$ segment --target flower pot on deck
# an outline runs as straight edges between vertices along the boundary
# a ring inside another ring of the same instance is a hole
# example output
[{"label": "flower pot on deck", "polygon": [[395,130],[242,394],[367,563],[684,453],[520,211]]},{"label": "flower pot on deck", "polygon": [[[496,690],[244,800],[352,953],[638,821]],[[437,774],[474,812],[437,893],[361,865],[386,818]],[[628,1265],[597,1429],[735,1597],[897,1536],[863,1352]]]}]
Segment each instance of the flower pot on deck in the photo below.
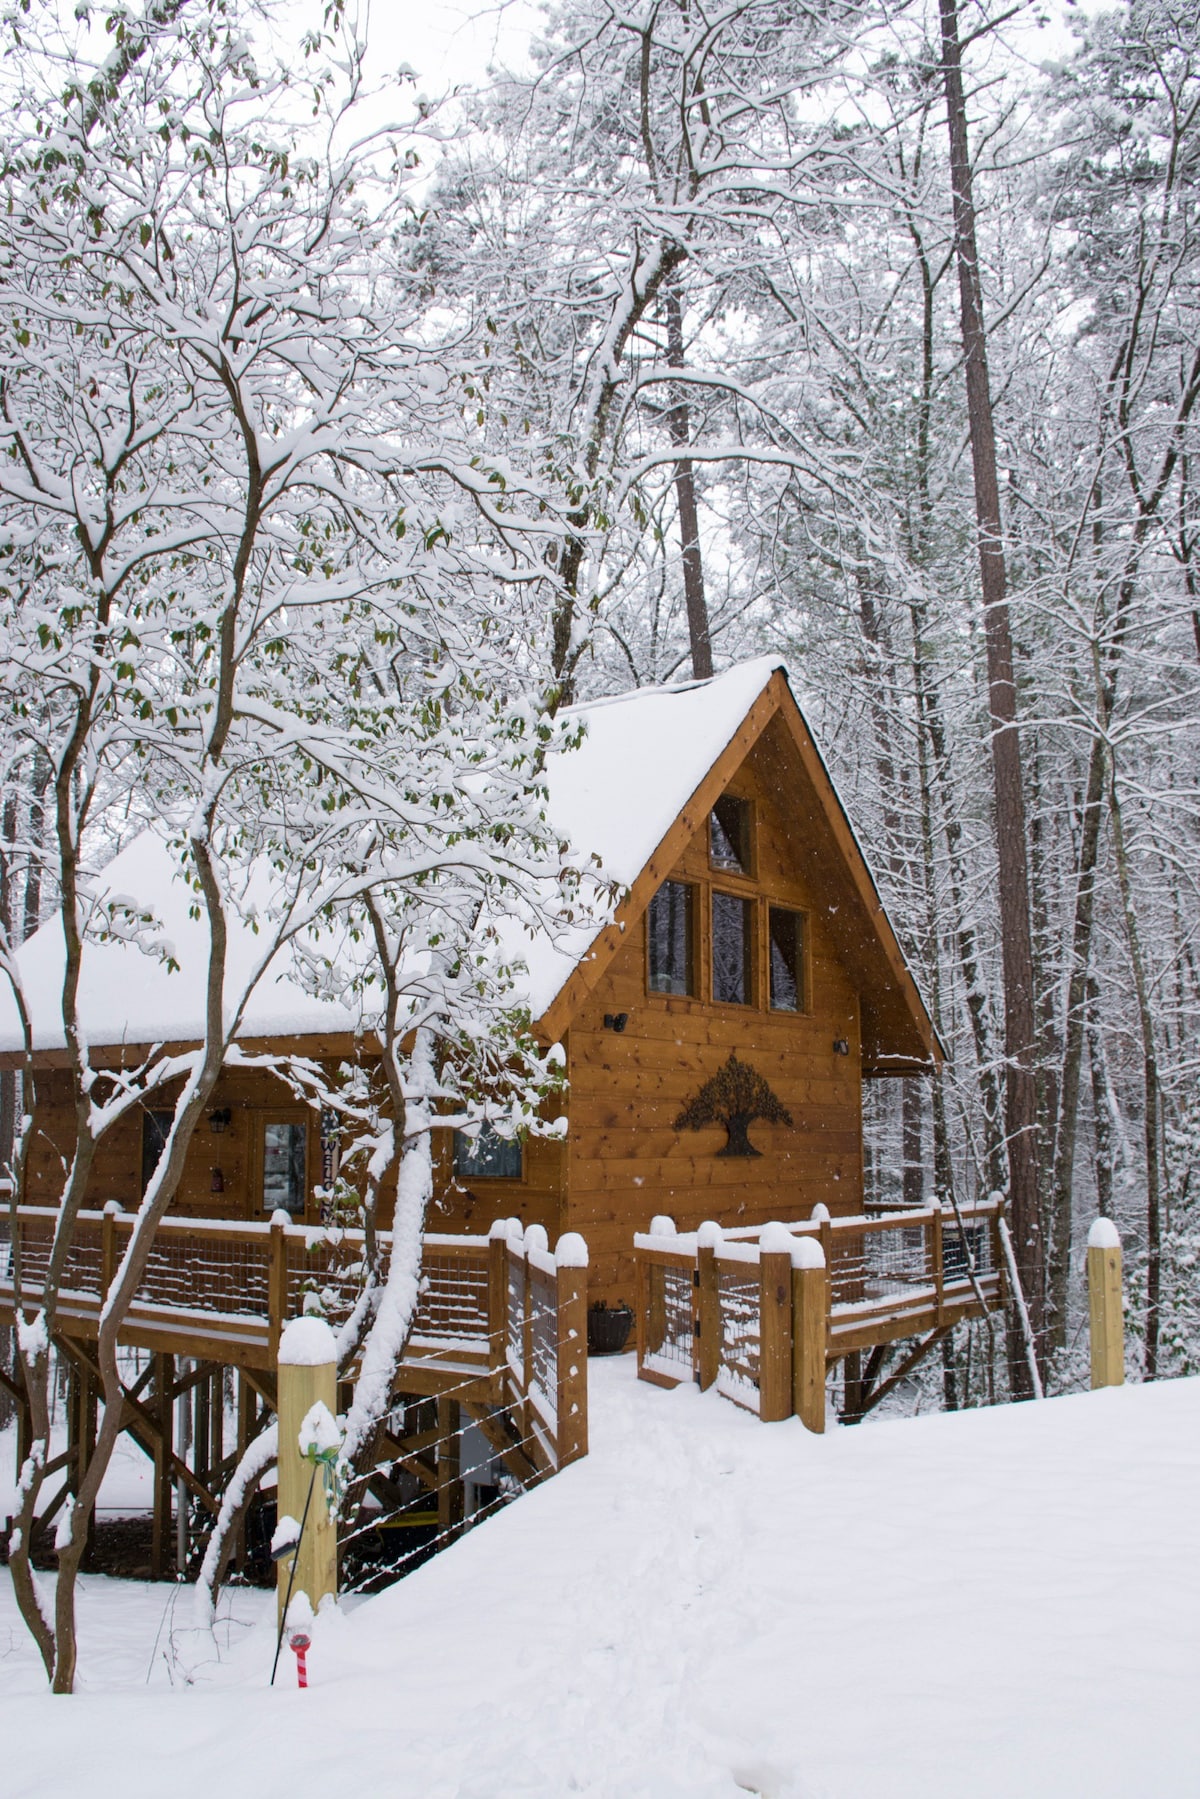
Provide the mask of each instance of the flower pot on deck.
[{"label": "flower pot on deck", "polygon": [[624,1304],[610,1309],[602,1300],[589,1307],[587,1332],[589,1354],[598,1356],[617,1354],[624,1350],[632,1327],[634,1314],[630,1307]]}]

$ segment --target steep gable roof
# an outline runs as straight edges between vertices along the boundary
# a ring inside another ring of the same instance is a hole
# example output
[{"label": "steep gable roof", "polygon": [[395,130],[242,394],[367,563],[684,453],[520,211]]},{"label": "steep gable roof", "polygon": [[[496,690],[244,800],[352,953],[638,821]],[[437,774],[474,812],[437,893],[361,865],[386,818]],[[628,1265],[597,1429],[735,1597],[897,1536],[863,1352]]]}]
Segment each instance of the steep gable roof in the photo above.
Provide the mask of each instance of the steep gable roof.
[{"label": "steep gable roof", "polygon": [[[734,774],[757,744],[774,767],[785,827],[821,864],[819,910],[836,948],[861,994],[864,1071],[870,1074],[916,1072],[942,1060],[942,1050],[863,853],[780,661],[760,658],[709,681],[636,692],[579,709],[587,718],[588,739],[577,760],[564,756],[550,778],[551,814],[576,843],[595,844],[607,871],[630,889],[610,925],[572,948],[553,993],[535,1012],[545,1037],[559,1037],[588,995]],[[586,805],[603,782],[603,812],[593,825]],[[541,999],[552,983],[537,983]]]},{"label": "steep gable roof", "polygon": [[[559,1037],[742,760],[758,742],[776,761],[785,817],[821,853],[822,916],[862,996],[864,1066],[871,1073],[926,1067],[941,1055],[936,1038],[856,838],[777,659],[758,659],[707,681],[637,691],[573,708],[587,728],[581,747],[552,758],[547,773],[550,818],[578,856],[596,855],[604,875],[629,890],[610,924],[575,926],[510,942],[510,952],[526,960],[523,996],[544,1037]],[[206,932],[191,914],[191,898],[162,839],[148,831],[113,858],[99,884],[112,895],[125,893],[157,912],[179,968],[175,972],[129,943],[87,943],[80,999],[84,1029],[95,1047],[198,1040],[202,1032]],[[363,1020],[349,1006],[307,993],[285,955],[267,970],[246,1011],[241,1039],[302,1036],[343,1037],[362,1029]],[[61,1050],[63,1038],[56,1016],[63,957],[61,925],[50,918],[19,952],[39,1051]],[[0,1055],[19,1050],[21,1042],[10,995],[0,992]],[[231,929],[231,973],[249,965],[257,942],[248,924]]]}]

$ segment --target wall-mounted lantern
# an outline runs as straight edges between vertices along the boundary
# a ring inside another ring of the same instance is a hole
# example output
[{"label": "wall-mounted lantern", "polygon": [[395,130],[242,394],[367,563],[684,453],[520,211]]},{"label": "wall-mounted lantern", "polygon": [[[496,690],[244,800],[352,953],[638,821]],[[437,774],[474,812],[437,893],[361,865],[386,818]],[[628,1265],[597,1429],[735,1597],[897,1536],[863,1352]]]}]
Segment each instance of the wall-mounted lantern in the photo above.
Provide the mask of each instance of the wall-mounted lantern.
[{"label": "wall-mounted lantern", "polygon": [[226,1107],[212,1110],[208,1113],[209,1127],[212,1133],[219,1135],[229,1128],[231,1121],[231,1108]]}]

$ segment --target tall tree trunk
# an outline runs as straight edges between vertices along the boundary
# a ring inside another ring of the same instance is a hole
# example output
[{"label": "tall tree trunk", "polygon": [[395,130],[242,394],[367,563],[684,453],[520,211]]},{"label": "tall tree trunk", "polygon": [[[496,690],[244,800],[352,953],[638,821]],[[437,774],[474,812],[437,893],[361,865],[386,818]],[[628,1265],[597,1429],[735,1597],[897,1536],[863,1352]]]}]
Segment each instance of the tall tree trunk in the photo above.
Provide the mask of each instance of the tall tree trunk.
[{"label": "tall tree trunk", "polygon": [[1154,1021],[1133,891],[1114,763],[1110,774],[1109,797],[1115,859],[1139,1018],[1143,1061],[1147,1255],[1147,1286],[1145,1316],[1145,1378],[1152,1381],[1157,1376],[1160,1326],[1161,1248],[1161,1208],[1159,1124],[1160,1090]]},{"label": "tall tree trunk", "polygon": [[[693,677],[706,680],[714,674],[709,618],[705,594],[693,462],[683,454],[676,460],[674,477],[680,526],[682,571]],[[665,299],[667,324],[668,364],[672,369],[684,369],[684,343],[682,305],[677,279],[666,284]],[[690,446],[690,411],[682,383],[673,387],[668,422],[672,442],[677,450],[686,451]]]},{"label": "tall tree trunk", "polygon": [[1101,1024],[1099,984],[1094,974],[1089,974],[1086,985],[1086,1030],[1091,1078],[1096,1196],[1098,1215],[1109,1217],[1113,1216],[1113,1130],[1107,1070]]},{"label": "tall tree trunk", "polygon": [[[944,84],[949,132],[955,239],[986,640],[1005,1004],[1005,1114],[1012,1227],[1017,1262],[1037,1351],[1044,1355],[1044,1259],[1037,1175],[1037,1100],[1034,1073],[1035,1036],[1034,981],[1024,798],[994,429],[979,272],[956,0],[940,0]],[[1019,1326],[1013,1321],[1009,1335],[1010,1381],[1015,1398],[1032,1398],[1033,1382],[1024,1357]]]}]

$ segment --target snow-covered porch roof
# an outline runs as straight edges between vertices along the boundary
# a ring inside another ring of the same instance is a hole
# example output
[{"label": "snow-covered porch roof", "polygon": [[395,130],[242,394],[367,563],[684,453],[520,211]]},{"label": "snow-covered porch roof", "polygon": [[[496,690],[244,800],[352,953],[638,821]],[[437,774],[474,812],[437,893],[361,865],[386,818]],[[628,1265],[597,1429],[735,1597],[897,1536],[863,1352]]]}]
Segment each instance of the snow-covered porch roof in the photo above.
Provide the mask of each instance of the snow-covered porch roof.
[{"label": "snow-covered porch roof", "polygon": [[[826,922],[863,995],[864,1064],[869,1073],[928,1065],[940,1055],[937,1040],[856,838],[778,661],[764,657],[707,681],[641,690],[577,707],[587,729],[581,747],[552,757],[547,772],[550,818],[578,857],[597,856],[604,875],[629,890],[610,926],[582,925],[511,944],[527,965],[522,997],[547,1039],[559,1037],[734,770],[773,720],[781,742],[785,808],[793,808],[820,847]],[[159,835],[146,831],[111,860],[97,884],[102,894],[127,895],[156,914],[177,968],[122,940],[86,943],[79,1006],[88,1041],[98,1050],[201,1039],[208,936],[172,855]],[[364,1018],[353,1005],[307,992],[286,951],[267,969],[246,1007],[240,1040],[318,1037],[334,1043],[362,1033]],[[64,959],[61,923],[52,917],[21,948],[20,962],[37,1052],[51,1058],[65,1046],[58,1009]],[[238,990],[260,942],[248,923],[230,929],[229,989]],[[0,1057],[10,1061],[23,1044],[11,995],[0,991]]]}]

